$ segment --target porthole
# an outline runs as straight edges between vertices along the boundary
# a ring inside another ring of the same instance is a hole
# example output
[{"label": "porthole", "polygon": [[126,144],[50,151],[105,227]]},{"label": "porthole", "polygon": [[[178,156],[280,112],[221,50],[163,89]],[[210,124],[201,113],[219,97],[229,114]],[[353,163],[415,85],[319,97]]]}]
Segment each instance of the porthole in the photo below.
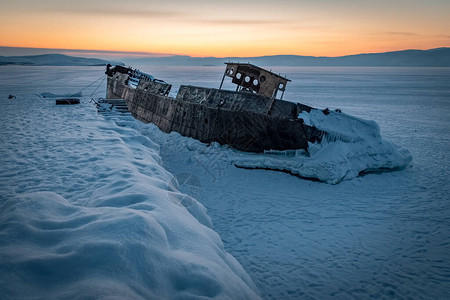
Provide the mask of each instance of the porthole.
[{"label": "porthole", "polygon": [[245,76],[244,81],[248,83],[250,82],[251,78],[249,76]]},{"label": "porthole", "polygon": [[241,73],[237,73],[236,76],[237,79],[241,79],[242,78],[242,74]]},{"label": "porthole", "polygon": [[263,83],[266,81],[266,78],[263,74],[260,78],[260,82]]},{"label": "porthole", "polygon": [[279,84],[278,88],[281,89],[285,88],[284,87],[284,84],[283,83],[279,83]]},{"label": "porthole", "polygon": [[254,79],[253,81],[253,85],[256,86],[260,83],[259,82],[258,79]]},{"label": "porthole", "polygon": [[229,70],[228,68],[228,73],[229,75],[233,75],[234,71],[233,67],[232,69],[231,67]]}]

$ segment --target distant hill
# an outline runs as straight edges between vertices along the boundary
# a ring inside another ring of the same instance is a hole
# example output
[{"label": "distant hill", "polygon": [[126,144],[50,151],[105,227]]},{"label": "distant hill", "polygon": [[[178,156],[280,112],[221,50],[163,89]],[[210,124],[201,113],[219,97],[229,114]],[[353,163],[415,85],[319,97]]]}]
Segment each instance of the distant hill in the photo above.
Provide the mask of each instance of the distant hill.
[{"label": "distant hill", "polygon": [[19,65],[42,66],[104,66],[109,63],[114,64],[124,64],[120,62],[110,62],[102,59],[90,58],[76,57],[59,54],[42,54],[44,55],[22,56],[0,56],[0,65]]},{"label": "distant hill", "polygon": [[[222,66],[224,62],[232,61],[235,62],[247,62],[262,66],[321,66],[352,67],[450,67],[450,48],[437,48],[428,50],[409,50],[379,53],[362,54],[336,57],[322,57],[308,56],[286,55],[265,56],[257,57],[224,57],[226,58],[208,57],[173,56],[157,57],[125,57],[121,59],[127,64],[136,67],[142,65],[165,66]],[[75,57],[61,54],[40,54],[42,55],[22,56],[0,56],[0,65],[20,65],[43,66],[103,66],[109,63],[123,65],[123,63],[94,58]]]},{"label": "distant hill", "polygon": [[134,66],[138,66],[142,64],[148,65],[171,66],[192,66],[221,65],[225,62],[231,61],[236,62],[247,62],[262,66],[350,66],[373,67],[450,67],[450,48],[437,48],[428,50],[409,50],[380,53],[363,54],[335,57],[318,57],[310,56],[282,55],[255,57],[227,57],[223,58],[209,57],[174,56],[162,57],[126,58],[122,59],[128,64]]}]

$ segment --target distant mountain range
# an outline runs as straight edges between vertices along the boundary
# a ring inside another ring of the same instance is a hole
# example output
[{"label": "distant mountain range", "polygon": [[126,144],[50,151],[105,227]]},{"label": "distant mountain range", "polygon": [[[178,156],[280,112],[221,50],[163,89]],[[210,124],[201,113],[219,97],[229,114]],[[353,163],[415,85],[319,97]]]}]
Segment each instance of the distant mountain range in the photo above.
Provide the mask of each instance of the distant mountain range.
[{"label": "distant mountain range", "polygon": [[377,67],[450,67],[450,48],[437,48],[428,50],[408,50],[391,52],[353,55],[337,57],[318,57],[310,56],[282,55],[255,57],[227,57],[223,58],[209,57],[174,56],[162,57],[126,58],[121,59],[126,63],[133,66],[138,66],[142,64],[148,65],[169,66],[192,66],[221,65],[225,62],[231,61],[236,62],[247,62],[261,66],[335,66],[342,67],[346,66]]},{"label": "distant mountain range", "polygon": [[[143,65],[166,66],[222,66],[224,62],[232,61],[235,62],[247,62],[261,66],[325,66],[348,67],[450,67],[450,48],[437,48],[428,50],[409,50],[380,53],[363,54],[335,57],[322,57],[308,56],[286,55],[265,56],[257,57],[224,57],[226,58],[208,57],[173,56],[157,57],[124,57],[119,59],[127,64],[136,67]],[[59,54],[41,54],[43,55],[21,56],[0,56],[0,65],[8,65],[61,66],[103,66],[109,63],[113,64],[122,64],[124,63],[94,58],[75,57]]]},{"label": "distant mountain range", "polygon": [[0,56],[0,65],[18,65],[41,66],[105,66],[109,63],[114,64],[124,64],[119,62],[112,62],[101,59],[93,58],[76,57],[59,54],[41,54],[43,55],[21,56]]}]

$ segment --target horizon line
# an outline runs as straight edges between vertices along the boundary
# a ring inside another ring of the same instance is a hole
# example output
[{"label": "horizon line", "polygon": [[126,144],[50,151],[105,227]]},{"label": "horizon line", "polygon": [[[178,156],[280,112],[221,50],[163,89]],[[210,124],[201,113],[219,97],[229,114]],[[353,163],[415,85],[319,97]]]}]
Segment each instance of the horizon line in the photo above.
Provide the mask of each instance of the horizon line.
[{"label": "horizon line", "polygon": [[[387,53],[405,51],[426,51],[440,49],[450,48],[450,47],[438,47],[426,49],[410,49],[394,50],[379,52],[367,52],[335,56],[317,56],[311,55],[289,54],[274,54],[258,56],[227,56],[223,57],[213,56],[194,56],[183,54],[161,53],[154,52],[136,51],[103,50],[85,49],[75,49],[53,48],[22,47],[6,46],[0,46],[0,56],[27,56],[51,54],[58,54],[67,55],[80,54],[96,56],[100,55],[113,56],[119,58],[123,57],[124,58],[148,58],[152,57],[157,58],[182,56],[194,58],[236,58],[253,58],[262,57],[285,56],[298,56],[322,58],[320,57],[336,58],[348,56],[358,55]],[[12,51],[16,50],[27,51],[33,51],[37,52],[42,51],[44,52],[51,51],[65,52],[63,53],[48,53],[17,55],[4,55],[2,50],[7,50]]]}]

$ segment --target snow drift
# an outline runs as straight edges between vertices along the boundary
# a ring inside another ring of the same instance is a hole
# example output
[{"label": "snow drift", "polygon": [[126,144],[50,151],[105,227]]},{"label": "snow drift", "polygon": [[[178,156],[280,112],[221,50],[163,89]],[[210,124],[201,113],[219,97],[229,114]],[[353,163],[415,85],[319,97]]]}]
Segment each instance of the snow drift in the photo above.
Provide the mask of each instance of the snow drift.
[{"label": "snow drift", "polygon": [[230,299],[249,299],[258,298],[253,282],[236,260],[224,250],[220,237],[211,227],[211,221],[202,205],[194,199],[179,192],[176,179],[161,166],[158,145],[134,130],[120,127],[96,114],[94,106],[87,101],[76,107],[56,107],[52,101],[36,99],[3,102],[4,116],[1,120],[0,173],[0,293],[4,299],[51,298],[181,299],[225,298]]}]

